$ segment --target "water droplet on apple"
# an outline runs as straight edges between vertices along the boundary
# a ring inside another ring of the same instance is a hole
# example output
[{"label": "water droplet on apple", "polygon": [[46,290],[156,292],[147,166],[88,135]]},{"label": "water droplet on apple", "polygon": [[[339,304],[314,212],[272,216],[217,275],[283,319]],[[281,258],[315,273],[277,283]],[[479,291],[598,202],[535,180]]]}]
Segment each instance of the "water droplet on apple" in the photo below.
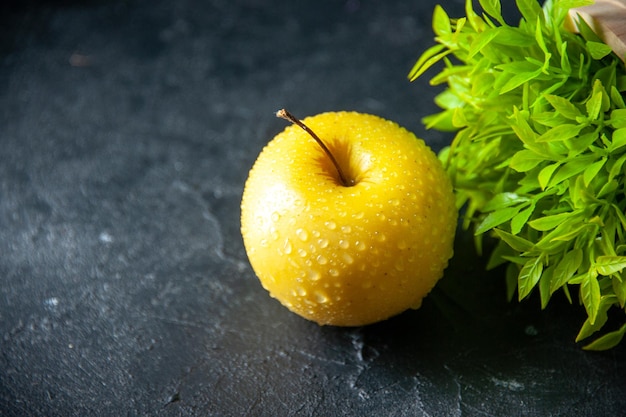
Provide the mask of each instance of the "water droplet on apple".
[{"label": "water droplet on apple", "polygon": [[300,257],[305,258],[308,254],[306,250],[301,248],[299,250],[298,248],[298,253]]},{"label": "water droplet on apple", "polygon": [[362,219],[364,216],[364,212],[357,212],[352,215],[353,218],[359,220],[357,219]]},{"label": "water droplet on apple", "polygon": [[360,251],[362,251],[366,250],[366,246],[364,242],[360,241],[356,241],[355,245],[357,250]]},{"label": "water droplet on apple", "polygon": [[260,241],[260,245],[263,247],[267,247],[268,245],[268,243],[266,239],[263,239]]},{"label": "water droplet on apple", "polygon": [[348,241],[343,239],[339,241],[339,244],[340,248],[344,249],[348,249],[350,245]]},{"label": "water droplet on apple", "polygon": [[396,207],[400,205],[400,201],[397,199],[391,199],[389,200],[389,204],[391,204],[391,205]]},{"label": "water droplet on apple", "polygon": [[319,239],[318,242],[319,247],[323,249],[329,246],[329,240],[324,238],[321,239]]},{"label": "water droplet on apple", "polygon": [[324,265],[328,263],[328,259],[324,256],[323,255],[319,255],[316,259],[316,260],[320,265]]},{"label": "water droplet on apple", "polygon": [[397,245],[398,249],[403,250],[407,248],[408,246],[406,242],[407,241],[402,240],[400,241],[399,241]]},{"label": "water droplet on apple", "polygon": [[300,240],[305,241],[307,241],[309,236],[307,231],[301,228],[300,228],[296,230],[296,234]]},{"label": "water droplet on apple", "polygon": [[330,270],[328,271],[330,275],[335,277],[339,276],[339,271],[337,269],[331,268],[332,269],[328,269]]},{"label": "water droplet on apple", "polygon": [[353,264],[354,260],[354,259],[351,255],[347,253],[343,253],[342,256],[343,259],[348,265]]},{"label": "water droplet on apple", "polygon": [[337,226],[335,222],[333,221],[327,221],[326,220],[325,225],[329,230],[335,230]]},{"label": "water droplet on apple", "polygon": [[397,271],[404,271],[405,269],[404,261],[403,259],[398,259],[400,260],[396,261],[395,268]]},{"label": "water droplet on apple", "polygon": [[297,295],[301,296],[303,297],[307,295],[307,293],[306,289],[302,287],[298,287],[297,290]]},{"label": "water droplet on apple", "polygon": [[308,278],[312,281],[318,281],[320,278],[321,280],[321,274],[319,271],[312,269],[308,271]]},{"label": "water droplet on apple", "polygon": [[290,239],[286,239],[284,245],[283,249],[284,253],[288,255],[289,254],[292,252],[292,246],[290,241],[288,240]]},{"label": "water droplet on apple", "polygon": [[341,227],[341,230],[342,232],[347,234],[351,232],[352,230],[351,226],[347,225],[345,225]]},{"label": "water droplet on apple", "polygon": [[322,292],[319,291],[315,292],[315,299],[318,303],[323,304],[328,302],[329,301],[329,297],[325,294]]},{"label": "water droplet on apple", "polygon": [[280,214],[277,212],[273,212],[271,215],[271,219],[273,222],[277,222],[280,218]]},{"label": "water droplet on apple", "polygon": [[386,235],[384,233],[376,232],[375,231],[376,240],[380,242],[385,242],[387,239]]}]

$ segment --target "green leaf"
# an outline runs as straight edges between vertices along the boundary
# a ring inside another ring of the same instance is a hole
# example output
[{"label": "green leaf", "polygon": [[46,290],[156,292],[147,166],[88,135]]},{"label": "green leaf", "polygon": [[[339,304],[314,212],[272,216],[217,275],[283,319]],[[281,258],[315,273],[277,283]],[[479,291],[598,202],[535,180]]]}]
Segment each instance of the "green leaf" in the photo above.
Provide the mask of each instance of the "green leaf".
[{"label": "green leaf", "polygon": [[542,272],[539,281],[539,288],[541,304],[541,309],[545,309],[547,307],[551,295],[550,290],[550,285],[555,268],[554,266],[550,266]]},{"label": "green leaf", "polygon": [[484,11],[503,25],[504,23],[501,13],[501,7],[500,0],[479,0],[479,3]]},{"label": "green leaf", "polygon": [[545,167],[539,172],[538,177],[539,184],[542,189],[546,188],[555,171],[561,166],[561,163],[556,163],[552,164]]},{"label": "green leaf", "polygon": [[526,113],[521,111],[517,108],[515,108],[514,113],[511,117],[512,123],[511,127],[520,140],[526,144],[530,145],[535,143],[538,135],[530,126],[526,118]]},{"label": "green leaf", "polygon": [[561,213],[547,216],[536,219],[529,222],[529,226],[536,230],[543,231],[550,230],[558,226],[568,219],[572,217],[573,213],[571,212],[565,212]]},{"label": "green leaf", "polygon": [[544,54],[545,59],[548,60],[550,56],[550,52],[548,50],[544,39],[540,17],[538,17],[537,20],[536,24],[535,37],[538,46],[540,47]]},{"label": "green leaf", "polygon": [[599,60],[610,54],[612,51],[611,47],[601,42],[587,41],[586,45],[589,52],[594,59]]},{"label": "green leaf", "polygon": [[510,167],[515,170],[519,172],[526,172],[531,170],[541,163],[545,161],[545,158],[539,155],[532,151],[528,150],[522,150],[514,154],[510,162]]},{"label": "green leaf", "polygon": [[467,19],[471,26],[476,32],[480,33],[485,29],[486,25],[485,21],[481,17],[477,15],[473,9],[473,0],[465,0],[465,11]]},{"label": "green leaf", "polygon": [[550,292],[551,294],[566,284],[574,275],[582,263],[583,253],[581,249],[577,248],[566,253],[557,265],[550,284]]},{"label": "green leaf", "polygon": [[608,180],[610,181],[622,172],[622,168],[624,164],[625,161],[626,163],[626,154],[625,154],[621,156],[620,156],[610,168]]},{"label": "green leaf", "polygon": [[620,329],[606,334],[582,348],[586,350],[597,351],[607,350],[617,346],[621,342],[623,338],[626,333],[626,323]]},{"label": "green leaf", "polygon": [[498,34],[497,30],[493,29],[479,33],[472,42],[468,52],[468,59],[472,58],[478,53],[484,49]]},{"label": "green leaf", "polygon": [[541,74],[542,70],[540,68],[530,72],[524,72],[517,74],[509,79],[500,89],[499,93],[504,94],[510,91],[535,78]]},{"label": "green leaf", "polygon": [[519,300],[521,300],[528,296],[541,277],[543,269],[542,257],[530,258],[526,263],[525,263],[520,272],[518,278],[518,286]]},{"label": "green leaf", "polygon": [[595,197],[600,198],[601,198],[611,194],[618,188],[619,184],[615,179],[612,179],[602,186],[602,187]]},{"label": "green leaf", "polygon": [[626,109],[622,108],[619,108],[612,111],[608,122],[613,128],[617,129],[626,128]]},{"label": "green leaf", "polygon": [[615,86],[611,86],[610,93],[611,100],[616,108],[621,109],[626,109],[626,104],[620,92]]},{"label": "green leaf", "polygon": [[595,92],[591,97],[586,103],[586,107],[588,116],[590,120],[597,120],[602,106],[602,94],[599,92]]},{"label": "green leaf", "polygon": [[493,42],[499,45],[511,46],[516,47],[531,47],[534,43],[534,38],[531,36],[514,28],[506,26],[503,26],[492,29],[498,35],[494,38]]},{"label": "green leaf", "polygon": [[601,298],[595,323],[592,323],[590,319],[587,318],[580,330],[575,340],[578,342],[588,337],[594,333],[602,328],[607,321],[608,317],[607,313],[609,309],[615,302],[615,296],[605,296]]},{"label": "green leaf", "polygon": [[436,5],[433,12],[432,27],[435,34],[441,37],[442,36],[449,35],[452,33],[452,29],[450,19],[446,12],[440,5]]},{"label": "green leaf", "polygon": [[580,156],[572,160],[561,167],[559,169],[554,175],[550,181],[549,186],[553,186],[571,177],[580,173],[586,169],[588,165],[594,161],[596,157],[595,155],[587,155],[583,156]]},{"label": "green leaf", "polygon": [[553,128],[549,130],[538,138],[537,137],[537,142],[566,141],[578,135],[585,126],[577,124],[563,124]]},{"label": "green leaf", "polygon": [[626,127],[616,129],[613,133],[611,141],[611,151],[614,151],[626,145]]},{"label": "green leaf", "polygon": [[511,233],[515,235],[521,232],[524,226],[527,224],[528,220],[533,213],[535,209],[535,205],[533,204],[515,215],[511,220]]},{"label": "green leaf", "polygon": [[601,160],[594,163],[588,166],[584,171],[583,178],[585,186],[589,186],[592,180],[597,176],[599,172],[604,166],[606,162],[606,158],[602,158]]},{"label": "green leaf", "polygon": [[595,270],[590,270],[583,278],[580,288],[582,301],[588,315],[591,325],[594,324],[597,316],[601,297],[600,287]]},{"label": "green leaf", "polygon": [[531,241],[504,231],[500,229],[494,229],[495,232],[498,237],[510,247],[514,250],[521,253],[526,252],[532,249],[534,245]]},{"label": "green leaf", "polygon": [[518,195],[518,194],[507,192],[496,194],[490,201],[486,203],[482,209],[482,211],[487,212],[515,205],[529,201],[528,197]]},{"label": "green leaf", "polygon": [[484,219],[478,226],[475,232],[475,235],[479,235],[500,225],[508,221],[512,218],[522,209],[518,206],[514,207],[509,207],[494,211],[488,214]]},{"label": "green leaf", "polygon": [[598,256],[595,262],[595,266],[597,273],[604,276],[608,276],[621,271],[626,267],[626,256]]},{"label": "green leaf", "polygon": [[547,100],[558,113],[562,115],[566,118],[571,120],[575,120],[583,115],[578,108],[569,100],[560,96],[549,94],[544,96]]},{"label": "green leaf", "polygon": [[[576,25],[578,30],[584,39],[596,42],[601,42],[601,39],[599,37],[584,19],[577,14]],[[593,4],[594,2],[590,0],[589,4]],[[577,7],[579,6],[574,6]]]},{"label": "green leaf", "polygon": [[619,304],[621,308],[624,308],[626,304],[626,279],[624,279],[624,273],[621,278],[615,278],[611,280],[613,290],[617,298]]},{"label": "green leaf", "polygon": [[543,12],[539,4],[536,0],[516,0],[517,6],[523,18],[528,22],[536,22],[538,18],[542,18]]},{"label": "green leaf", "polygon": [[431,67],[452,52],[444,49],[446,48],[442,45],[434,45],[427,50],[414,65],[409,74],[410,81],[414,81],[418,78]]}]

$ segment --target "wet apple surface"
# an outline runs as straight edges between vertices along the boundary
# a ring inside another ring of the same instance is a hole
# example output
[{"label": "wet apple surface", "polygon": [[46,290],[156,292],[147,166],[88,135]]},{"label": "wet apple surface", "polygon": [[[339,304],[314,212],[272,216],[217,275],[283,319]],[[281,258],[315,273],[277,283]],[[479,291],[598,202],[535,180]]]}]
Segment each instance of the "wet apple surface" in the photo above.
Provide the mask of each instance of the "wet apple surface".
[{"label": "wet apple surface", "polygon": [[[347,326],[364,325],[383,320],[411,308],[417,308],[439,279],[451,256],[457,221],[457,211],[450,181],[437,157],[425,143],[397,124],[373,115],[353,112],[329,112],[304,119],[304,124],[328,145],[332,159],[298,126],[290,126],[267,145],[258,158],[247,181],[242,202],[242,233],[250,262],[265,288],[289,309],[320,324]],[[339,170],[330,162],[337,159]]]}]

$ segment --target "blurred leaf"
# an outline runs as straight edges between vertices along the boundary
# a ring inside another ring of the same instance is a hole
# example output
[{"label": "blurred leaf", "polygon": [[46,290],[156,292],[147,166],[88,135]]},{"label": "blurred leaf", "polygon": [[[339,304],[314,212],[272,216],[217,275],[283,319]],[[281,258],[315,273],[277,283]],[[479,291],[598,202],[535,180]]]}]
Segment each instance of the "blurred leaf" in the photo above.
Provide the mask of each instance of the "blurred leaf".
[{"label": "blurred leaf", "polygon": [[620,329],[606,334],[589,344],[584,347],[585,350],[598,351],[607,350],[612,348],[616,346],[621,342],[623,338],[626,333],[626,323]]},{"label": "blurred leaf", "polygon": [[612,51],[611,47],[601,42],[588,41],[586,44],[589,51],[593,59],[599,60],[610,54]]},{"label": "blurred leaf", "polygon": [[607,321],[608,317],[607,313],[609,308],[613,305],[615,301],[615,297],[610,296],[606,296],[601,298],[595,323],[591,322],[590,318],[587,318],[580,330],[576,338],[576,343],[588,337],[602,328]]}]

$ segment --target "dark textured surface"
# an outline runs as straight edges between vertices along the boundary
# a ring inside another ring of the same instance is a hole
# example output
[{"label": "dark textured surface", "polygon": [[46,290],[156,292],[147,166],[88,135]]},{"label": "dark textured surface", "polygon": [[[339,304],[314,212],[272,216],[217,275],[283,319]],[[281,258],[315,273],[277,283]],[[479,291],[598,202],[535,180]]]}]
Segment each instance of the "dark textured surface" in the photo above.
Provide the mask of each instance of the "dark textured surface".
[{"label": "dark textured surface", "polygon": [[[505,302],[502,271],[483,273],[484,260],[474,255],[470,236],[459,235],[456,256],[443,281],[419,311],[411,311],[383,323],[357,329],[321,328],[292,315],[266,294],[249,268],[239,233],[239,202],[247,172],[263,145],[286,125],[272,114],[282,106],[301,116],[328,110],[353,109],[389,117],[424,137],[437,150],[450,137],[423,130],[418,118],[433,111],[433,90],[422,81],[410,85],[405,77],[418,54],[433,42],[429,23],[435,1],[328,1],[201,0],[163,1],[8,2],[0,9],[0,416],[258,415],[263,416],[483,416],[614,416],[626,410],[626,345],[605,353],[584,353],[573,340],[584,317],[582,310],[559,297],[542,313],[536,298],[521,304]],[[445,4],[451,15],[461,15],[461,0]]]}]

